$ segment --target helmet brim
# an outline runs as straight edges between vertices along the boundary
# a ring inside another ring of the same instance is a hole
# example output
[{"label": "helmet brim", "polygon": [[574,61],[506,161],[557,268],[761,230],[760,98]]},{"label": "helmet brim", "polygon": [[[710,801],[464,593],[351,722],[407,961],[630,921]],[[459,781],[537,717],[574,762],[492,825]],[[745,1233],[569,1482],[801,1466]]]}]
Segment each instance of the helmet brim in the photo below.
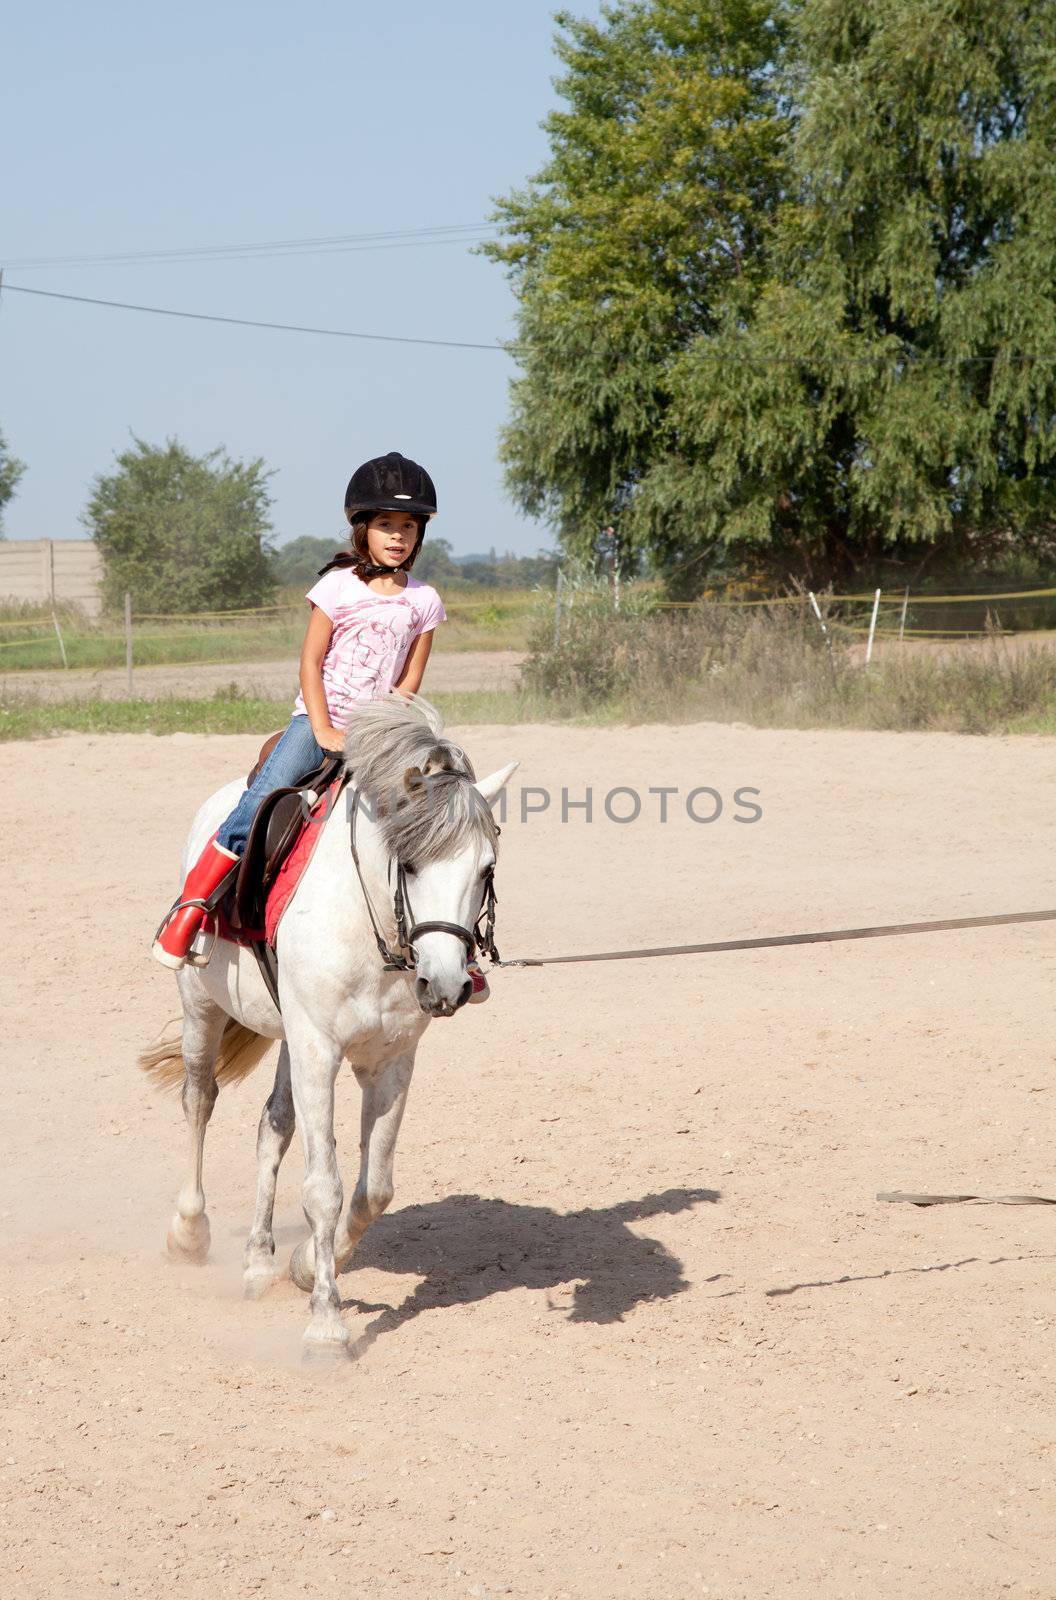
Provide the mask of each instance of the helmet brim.
[{"label": "helmet brim", "polygon": [[394,499],[383,499],[360,503],[354,502],[346,503],[345,510],[349,520],[361,515],[385,512],[404,512],[413,516],[429,519],[436,514],[436,507],[425,503],[409,499]]}]

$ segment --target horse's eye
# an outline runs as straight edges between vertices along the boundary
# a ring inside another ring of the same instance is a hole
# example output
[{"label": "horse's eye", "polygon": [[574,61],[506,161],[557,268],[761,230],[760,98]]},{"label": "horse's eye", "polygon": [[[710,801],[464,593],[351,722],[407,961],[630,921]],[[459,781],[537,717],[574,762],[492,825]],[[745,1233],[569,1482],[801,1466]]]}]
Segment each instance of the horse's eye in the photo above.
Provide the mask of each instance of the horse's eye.
[{"label": "horse's eye", "polygon": [[403,863],[403,870],[407,876],[416,876],[416,869],[414,865],[410,863]]}]

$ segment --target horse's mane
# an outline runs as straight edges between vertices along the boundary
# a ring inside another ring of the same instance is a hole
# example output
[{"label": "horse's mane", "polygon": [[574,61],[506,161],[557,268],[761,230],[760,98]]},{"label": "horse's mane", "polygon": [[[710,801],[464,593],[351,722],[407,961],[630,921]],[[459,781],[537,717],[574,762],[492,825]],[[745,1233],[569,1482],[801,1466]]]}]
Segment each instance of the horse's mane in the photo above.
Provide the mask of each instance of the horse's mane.
[{"label": "horse's mane", "polygon": [[[346,730],[345,760],[354,782],[375,809],[389,853],[405,862],[424,865],[483,838],[495,847],[498,833],[491,811],[474,786],[476,773],[465,751],[442,735],[443,721],[439,711],[423,697],[392,691],[386,698],[354,703]],[[417,769],[424,782],[407,781],[412,769]]]}]

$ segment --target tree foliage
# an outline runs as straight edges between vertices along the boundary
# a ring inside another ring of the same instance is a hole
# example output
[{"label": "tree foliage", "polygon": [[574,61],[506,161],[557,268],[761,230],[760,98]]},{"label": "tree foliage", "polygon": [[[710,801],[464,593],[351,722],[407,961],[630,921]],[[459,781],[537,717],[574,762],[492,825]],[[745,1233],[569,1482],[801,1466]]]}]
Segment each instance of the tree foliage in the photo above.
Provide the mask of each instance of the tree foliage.
[{"label": "tree foliage", "polygon": [[498,204],[504,239],[485,250],[508,267],[520,304],[517,356],[522,371],[512,385],[512,415],[500,446],[513,496],[529,514],[547,516],[569,548],[587,552],[599,527],[614,522],[620,529],[655,452],[671,402],[670,367],[673,356],[715,329],[720,303],[751,304],[782,175],[784,127],[772,70],[782,31],[765,0],[725,0],[706,8],[687,0],[633,1],[606,8],[600,25],[559,13],[556,49],[567,71],[557,85],[568,106],[547,118],[551,158],[529,185]]},{"label": "tree foliage", "polygon": [[606,10],[598,26],[562,18],[565,110],[548,119],[552,159],[528,189],[500,204],[505,237],[491,252],[510,269],[520,300],[520,365],[503,446],[510,488],[526,511],[548,516],[574,549],[610,520],[664,569],[699,585],[709,568],[763,568],[820,583],[892,564],[1056,550],[1056,170],[1056,8],[1010,0],[803,0],[793,11],[743,0],[627,0]]},{"label": "tree foliage", "polygon": [[348,541],[338,532],[331,538],[304,535],[296,537],[276,549],[273,558],[273,571],[277,582],[284,586],[312,586],[316,580],[319,569],[325,564],[340,550],[348,547]]},{"label": "tree foliage", "polygon": [[138,610],[171,613],[229,609],[262,605],[272,597],[275,585],[270,546],[268,473],[262,461],[233,462],[221,448],[196,458],[172,438],[159,448],[135,437],[132,447],[117,457],[117,470],[99,477],[81,520],[101,550],[104,566],[103,591],[105,602],[116,607],[129,592]]},{"label": "tree foliage", "polygon": [[[15,495],[19,481],[25,470],[25,464],[10,453],[4,435],[0,431],[0,531],[2,527],[3,512],[6,505]],[[1,531],[0,537],[5,537]]]}]

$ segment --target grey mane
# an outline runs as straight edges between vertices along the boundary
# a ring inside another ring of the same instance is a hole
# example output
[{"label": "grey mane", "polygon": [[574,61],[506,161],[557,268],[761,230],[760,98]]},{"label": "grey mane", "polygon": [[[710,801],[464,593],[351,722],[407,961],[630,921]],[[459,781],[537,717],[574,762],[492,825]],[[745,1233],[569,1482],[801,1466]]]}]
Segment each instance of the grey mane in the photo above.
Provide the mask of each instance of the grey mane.
[{"label": "grey mane", "polygon": [[447,857],[470,844],[484,840],[496,847],[498,832],[491,811],[475,787],[475,773],[467,754],[458,746],[442,736],[443,720],[436,708],[423,697],[392,692],[382,699],[355,703],[346,729],[345,764],[380,821],[388,851],[399,859],[416,866]]}]

